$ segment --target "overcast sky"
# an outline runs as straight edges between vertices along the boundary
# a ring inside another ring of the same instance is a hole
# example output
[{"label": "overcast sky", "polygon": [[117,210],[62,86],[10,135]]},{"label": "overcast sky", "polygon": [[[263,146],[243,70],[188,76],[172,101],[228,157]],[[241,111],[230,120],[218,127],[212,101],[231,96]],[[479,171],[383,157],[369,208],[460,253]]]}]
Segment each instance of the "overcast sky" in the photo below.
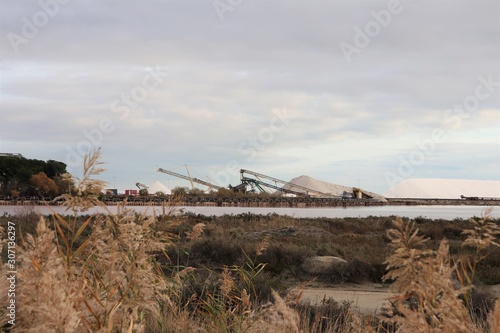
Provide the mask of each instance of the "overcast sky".
[{"label": "overcast sky", "polygon": [[190,186],[188,182],[155,171],[158,166],[186,174],[186,163],[192,176],[224,186],[239,184],[239,169],[244,168],[286,180],[303,175],[343,185],[358,186],[381,194],[397,181],[409,178],[454,178],[500,180],[500,1],[266,1],[244,0],[162,1],[84,1],[52,0],[30,1],[1,0],[1,93],[0,152],[20,153],[28,158],[60,160],[68,164],[68,170],[80,176],[82,156],[88,148],[102,147],[106,173],[102,176],[121,191],[135,188],[135,182],[150,184],[158,179],[169,187]]}]

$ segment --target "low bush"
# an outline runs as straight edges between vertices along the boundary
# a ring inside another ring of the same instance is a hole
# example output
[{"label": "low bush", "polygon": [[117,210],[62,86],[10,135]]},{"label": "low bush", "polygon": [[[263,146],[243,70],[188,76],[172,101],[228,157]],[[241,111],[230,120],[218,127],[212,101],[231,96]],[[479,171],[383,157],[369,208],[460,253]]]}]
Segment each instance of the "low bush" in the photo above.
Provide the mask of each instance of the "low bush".
[{"label": "low bush", "polygon": [[352,319],[352,312],[354,311],[350,302],[344,302],[340,303],[330,298],[322,300],[320,304],[302,303],[293,308],[299,313],[301,320],[301,327],[304,332],[315,332],[319,333],[328,332],[348,332],[350,328],[350,323]]}]

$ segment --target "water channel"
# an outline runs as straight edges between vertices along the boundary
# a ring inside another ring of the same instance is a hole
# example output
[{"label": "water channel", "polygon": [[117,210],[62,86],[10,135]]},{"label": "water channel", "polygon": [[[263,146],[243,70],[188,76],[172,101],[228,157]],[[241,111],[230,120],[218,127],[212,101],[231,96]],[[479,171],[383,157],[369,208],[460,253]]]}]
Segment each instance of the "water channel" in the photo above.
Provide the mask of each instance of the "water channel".
[{"label": "water channel", "polygon": [[[287,208],[265,207],[260,208],[256,207],[211,207],[197,206],[175,207],[177,212],[191,213],[209,216],[215,216],[244,214],[248,213],[265,215],[272,214],[285,215],[300,218],[334,218],[357,217],[380,216],[399,216],[411,218],[422,217],[433,219],[444,219],[451,220],[457,218],[467,219],[473,217],[480,217],[484,211],[488,207],[484,206],[460,206],[454,205],[450,206],[424,205],[422,206],[386,206],[364,207],[349,207],[343,208],[339,207],[329,208]],[[0,206],[0,214],[15,215],[27,209],[33,209],[40,214],[47,215],[55,212],[61,214],[66,214],[65,207],[59,206]],[[162,207],[156,206],[129,206],[128,208],[140,213],[153,214],[162,214]],[[114,206],[109,206],[105,208],[101,207],[92,209],[86,213],[90,214],[95,212],[102,213],[106,213],[106,209],[112,213],[116,213],[118,207]],[[491,215],[492,218],[500,218],[500,206],[495,206]]]}]

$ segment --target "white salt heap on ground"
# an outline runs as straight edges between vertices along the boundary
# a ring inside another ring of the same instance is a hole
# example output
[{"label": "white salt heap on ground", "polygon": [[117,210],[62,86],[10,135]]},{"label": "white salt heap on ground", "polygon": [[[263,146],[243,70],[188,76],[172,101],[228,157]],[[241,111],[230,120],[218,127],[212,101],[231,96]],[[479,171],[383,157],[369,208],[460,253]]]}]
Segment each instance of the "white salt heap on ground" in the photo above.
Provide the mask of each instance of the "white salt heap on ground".
[{"label": "white salt heap on ground", "polygon": [[475,180],[453,179],[409,179],[401,182],[392,187],[382,194],[388,198],[428,198],[451,199],[460,199],[462,195],[469,197],[500,197],[500,181]]},{"label": "white salt heap on ground", "polygon": [[[344,191],[352,193],[353,188],[341,185],[334,184],[312,178],[308,176],[302,175],[302,176],[294,178],[290,181],[290,183],[302,186],[321,192],[329,194],[336,196],[341,196]],[[303,192],[303,190],[295,188],[287,184],[282,188],[290,189],[294,190],[298,192]]]},{"label": "white salt heap on ground", "polygon": [[[310,189],[335,196],[342,196],[344,192],[353,193],[353,187],[350,187],[331,183],[319,180],[313,178],[308,176],[303,175],[295,178],[289,181],[289,183],[298,185],[303,186]],[[364,193],[374,198],[375,199],[385,201],[385,198],[378,194],[363,190]],[[294,188],[293,185],[286,184],[283,188],[293,190],[299,192],[304,192],[304,190],[298,188]]]},{"label": "white salt heap on ground", "polygon": [[167,195],[170,195],[172,191],[160,182],[158,181],[156,181],[148,187],[148,193],[153,194],[158,193],[156,192],[161,192]]}]

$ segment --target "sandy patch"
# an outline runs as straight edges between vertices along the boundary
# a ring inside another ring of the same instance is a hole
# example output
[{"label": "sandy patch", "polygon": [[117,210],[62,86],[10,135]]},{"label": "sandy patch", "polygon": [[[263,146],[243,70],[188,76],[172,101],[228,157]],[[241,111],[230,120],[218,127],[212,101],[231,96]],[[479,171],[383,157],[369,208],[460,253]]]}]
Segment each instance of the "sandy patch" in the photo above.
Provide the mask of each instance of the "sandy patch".
[{"label": "sandy patch", "polygon": [[344,284],[344,285],[324,287],[307,287],[302,289],[303,293],[302,298],[303,302],[310,302],[313,304],[318,304],[330,298],[340,303],[343,301],[350,301],[354,307],[358,307],[359,311],[366,314],[380,311],[382,306],[393,294],[389,293],[387,285],[378,284],[348,285]]},{"label": "sandy patch", "polygon": [[[340,303],[343,301],[353,302],[352,305],[358,308],[361,313],[366,314],[375,313],[380,311],[384,303],[386,303],[389,298],[394,296],[395,294],[388,292],[388,285],[378,284],[365,284],[361,285],[351,284],[343,284],[345,285],[331,286],[316,286],[303,288],[302,301],[305,302],[310,302],[313,304],[320,304],[323,300],[327,300],[330,298]],[[497,299],[500,299],[500,285],[492,285],[490,286],[482,286],[481,289],[489,292],[493,295],[496,295]]]}]

